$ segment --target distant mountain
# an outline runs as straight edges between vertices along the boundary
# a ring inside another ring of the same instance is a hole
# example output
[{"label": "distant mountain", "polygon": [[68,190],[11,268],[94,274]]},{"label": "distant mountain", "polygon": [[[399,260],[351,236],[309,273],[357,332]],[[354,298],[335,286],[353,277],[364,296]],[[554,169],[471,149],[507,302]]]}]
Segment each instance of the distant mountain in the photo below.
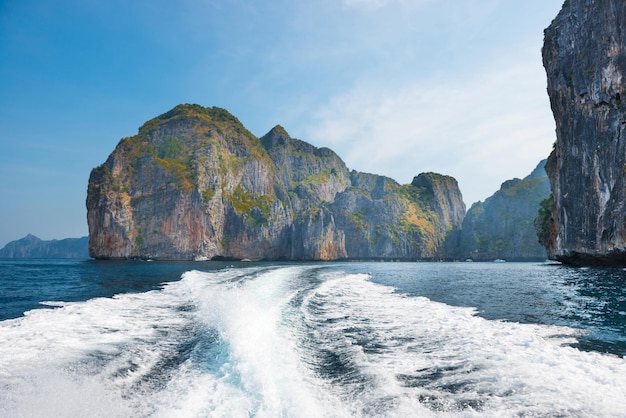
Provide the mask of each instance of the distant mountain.
[{"label": "distant mountain", "polygon": [[482,261],[498,259],[515,260],[545,260],[547,256],[545,249],[539,244],[533,223],[538,214],[540,203],[550,195],[550,187],[545,168],[546,160],[542,160],[530,175],[522,180],[517,178],[504,182],[499,190],[483,202],[474,203],[469,210],[463,222],[457,257],[461,259],[471,258],[476,261]]},{"label": "distant mountain", "polygon": [[58,240],[43,240],[29,233],[26,237],[8,243],[4,248],[0,249],[0,258],[89,258],[88,249],[88,237],[74,238],[70,238]]}]

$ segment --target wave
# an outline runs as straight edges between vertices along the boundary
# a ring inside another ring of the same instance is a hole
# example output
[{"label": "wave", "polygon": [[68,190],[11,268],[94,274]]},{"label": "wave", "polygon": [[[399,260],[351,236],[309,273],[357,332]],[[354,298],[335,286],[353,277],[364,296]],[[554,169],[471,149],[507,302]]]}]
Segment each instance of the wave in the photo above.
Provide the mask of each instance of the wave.
[{"label": "wave", "polygon": [[398,293],[394,287],[373,283],[370,275],[345,273],[338,264],[230,269],[213,272],[189,271],[178,281],[165,284],[158,290],[71,303],[49,302],[55,309],[30,310],[24,317],[0,322],[0,416],[36,417],[44,411],[51,416],[259,417],[474,416],[621,416],[626,402],[626,364],[622,358],[577,350],[569,345],[578,338],[579,332],[571,328],[486,320],[477,316],[474,309],[455,307]]}]

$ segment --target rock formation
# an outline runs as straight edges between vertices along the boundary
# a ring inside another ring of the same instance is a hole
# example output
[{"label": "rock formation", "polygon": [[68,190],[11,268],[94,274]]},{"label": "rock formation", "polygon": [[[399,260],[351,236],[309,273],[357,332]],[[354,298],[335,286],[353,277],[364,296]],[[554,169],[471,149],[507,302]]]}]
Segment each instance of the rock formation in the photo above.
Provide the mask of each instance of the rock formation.
[{"label": "rock formation", "polygon": [[465,210],[457,183],[453,178],[431,173],[421,174],[409,185],[401,185],[386,177],[349,171],[343,161],[330,149],[316,147],[290,136],[279,125],[260,139],[251,134],[234,116],[219,108],[206,108],[196,105],[181,105],[143,125],[135,136],[122,139],[105,163],[93,170],[89,180],[87,200],[90,254],[96,258],[206,259],[329,260],[353,258],[438,259],[444,257],[445,240],[460,229]]},{"label": "rock formation", "polygon": [[29,233],[26,237],[8,243],[0,251],[0,258],[42,258],[46,259],[55,258],[70,258],[85,259],[89,258],[88,249],[88,237],[76,238],[69,238],[58,240],[43,240]]},{"label": "rock formation", "polygon": [[545,205],[551,211],[545,220],[540,236],[550,258],[573,264],[626,264],[626,211],[624,204],[626,197],[625,171],[626,167],[626,93],[623,76],[626,69],[626,3],[621,0],[567,0],[550,26],[546,29],[542,54],[548,82],[548,91],[556,125],[557,141],[546,167],[550,180],[554,203]]},{"label": "rock formation", "polygon": [[544,248],[540,245],[533,225],[542,201],[550,195],[550,185],[544,169],[546,160],[542,160],[533,172],[522,180],[516,178],[504,182],[499,190],[483,202],[477,202],[472,205],[463,221],[462,229],[457,258],[462,259],[470,258],[476,261],[484,261],[498,259],[505,259],[511,261],[545,260],[547,256]]}]

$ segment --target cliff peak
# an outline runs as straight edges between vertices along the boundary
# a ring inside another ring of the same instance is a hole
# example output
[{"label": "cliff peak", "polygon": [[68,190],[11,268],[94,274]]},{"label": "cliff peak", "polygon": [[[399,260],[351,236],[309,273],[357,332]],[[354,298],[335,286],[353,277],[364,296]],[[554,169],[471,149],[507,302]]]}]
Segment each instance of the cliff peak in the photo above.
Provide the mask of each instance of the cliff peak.
[{"label": "cliff peak", "polygon": [[268,150],[276,146],[282,146],[290,142],[292,138],[290,136],[286,130],[280,125],[276,125],[266,134],[260,139],[264,147]]},{"label": "cliff peak", "polygon": [[501,185],[500,189],[503,190],[510,189],[518,185],[522,182],[522,180],[518,178],[512,178],[514,179],[507,180],[501,184]]},{"label": "cliff peak", "polygon": [[24,241],[37,242],[42,240],[38,237],[30,233],[23,238],[21,239]]},{"label": "cliff peak", "polygon": [[415,176],[411,184],[416,187],[427,187],[433,189],[441,185],[446,184],[457,184],[457,180],[453,177],[432,172],[425,172],[418,175],[419,176]]},{"label": "cliff peak", "polygon": [[250,135],[238,119],[225,109],[218,107],[205,107],[195,104],[182,104],[176,106],[172,109],[144,123],[139,129],[139,135],[149,136],[154,131],[164,126],[179,123],[191,123],[210,124],[223,129],[235,129]]},{"label": "cliff peak", "polygon": [[275,125],[268,133],[269,135],[278,136],[280,136],[290,138],[290,136],[283,126],[279,125]]}]

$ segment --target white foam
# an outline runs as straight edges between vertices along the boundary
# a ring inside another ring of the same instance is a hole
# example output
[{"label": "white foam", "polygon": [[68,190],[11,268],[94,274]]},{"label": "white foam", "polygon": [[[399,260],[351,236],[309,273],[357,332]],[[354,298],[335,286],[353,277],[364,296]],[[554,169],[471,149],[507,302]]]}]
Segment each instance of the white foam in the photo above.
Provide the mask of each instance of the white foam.
[{"label": "white foam", "polygon": [[[578,350],[565,345],[578,337],[578,332],[568,328],[490,321],[477,317],[473,309],[453,307],[423,298],[395,294],[393,288],[372,283],[367,275],[343,274],[335,268],[301,267],[232,269],[208,273],[193,271],[160,290],[73,303],[46,303],[57,308],[34,310],[22,318],[0,322],[0,416],[15,417],[56,416],[255,417],[449,416],[622,416],[626,400],[626,364],[621,358]],[[325,352],[332,352],[353,369],[338,376],[325,375],[319,364]]]},{"label": "white foam", "polygon": [[69,370],[49,368],[51,369],[39,369],[36,374],[8,380],[1,378],[2,384],[0,394],[0,416],[7,417],[39,418],[43,416],[66,417],[132,417],[135,411],[122,397],[120,393],[97,379],[89,376],[73,373]]},{"label": "white foam", "polygon": [[[353,358],[377,383],[359,401],[367,403],[367,398],[378,399],[382,392],[396,399],[401,409],[405,403],[411,407],[417,397],[429,402],[435,409],[467,413],[479,409],[481,416],[545,415],[584,416],[623,416],[626,403],[626,364],[623,359],[591,352],[583,352],[562,344],[577,338],[577,331],[566,328],[491,321],[476,317],[473,309],[452,307],[419,297],[415,298],[392,293],[392,289],[369,282],[364,275],[353,275],[328,281],[309,297],[305,304],[310,304],[321,298],[324,302],[321,314],[317,303],[315,310],[318,316],[315,320],[321,338],[339,348],[357,345],[362,352]],[[367,334],[371,345],[384,347],[367,353],[356,339]]]},{"label": "white foam", "polygon": [[297,279],[304,269],[295,267],[265,272],[252,280],[218,288],[202,287],[200,278],[205,274],[197,272],[186,273],[184,282],[190,286],[195,286],[192,293],[200,295],[198,315],[207,326],[217,329],[221,337],[229,346],[229,372],[237,375],[243,390],[253,401],[253,416],[269,417],[280,416],[329,416],[325,406],[329,401],[328,396],[312,383],[313,378],[299,357],[296,349],[297,337],[293,332],[293,324],[285,321],[290,316],[285,312],[290,310],[289,303],[294,296],[293,281]]},{"label": "white foam", "polygon": [[[0,323],[0,387],[7,389],[0,396],[0,416],[36,416],[44,410],[52,416],[100,416],[98,411],[104,411],[102,416],[266,416],[334,416],[335,412],[327,411],[328,395],[315,386],[295,351],[296,340],[289,332],[289,324],[283,322],[283,314],[293,294],[289,280],[297,275],[299,269],[260,271],[254,269],[221,271],[216,273],[189,272],[178,282],[167,284],[164,289],[140,294],[128,294],[76,303],[48,303],[59,308],[29,311],[25,317]],[[212,330],[217,333],[217,340],[207,346],[199,347],[178,365],[161,376],[151,376],[155,371],[163,368],[163,362],[178,355],[176,349],[183,339]]]},{"label": "white foam", "polygon": [[[26,313],[26,317],[0,322],[0,387],[8,388],[5,395],[0,397],[0,411],[8,411],[4,416],[41,416],[42,410],[51,416],[128,416],[132,404],[126,396],[131,387],[149,371],[168,348],[168,340],[161,341],[160,336],[180,330],[189,322],[185,315],[172,315],[173,310],[183,302],[168,292],[154,291],[142,294],[130,294],[108,298],[101,298],[79,303],[59,303],[60,308],[35,310]],[[83,414],[78,412],[90,410],[94,412]]]}]

